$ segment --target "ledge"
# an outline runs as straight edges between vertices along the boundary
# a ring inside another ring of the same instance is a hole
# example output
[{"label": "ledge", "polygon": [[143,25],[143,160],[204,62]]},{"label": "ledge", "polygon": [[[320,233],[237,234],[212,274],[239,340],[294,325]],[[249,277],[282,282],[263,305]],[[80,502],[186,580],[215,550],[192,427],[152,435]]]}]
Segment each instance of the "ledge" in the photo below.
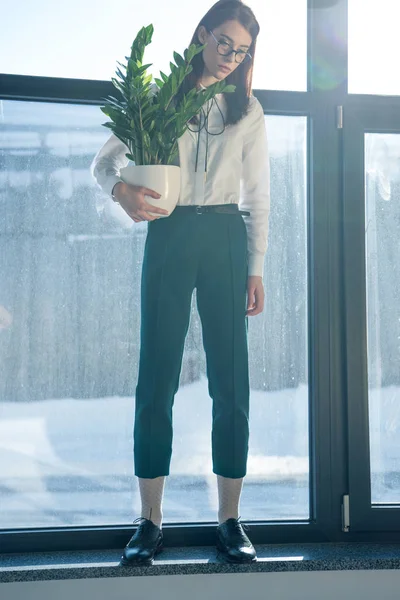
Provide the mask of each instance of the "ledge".
[{"label": "ledge", "polygon": [[218,559],[214,548],[204,547],[166,548],[154,562],[153,566],[133,567],[119,567],[120,550],[73,552],[62,552],[0,555],[0,583],[16,582],[115,577],[204,574],[221,573],[348,570],[400,569],[400,544],[332,543],[316,544],[302,544],[256,545],[258,559],[256,563],[245,565],[228,564]]}]

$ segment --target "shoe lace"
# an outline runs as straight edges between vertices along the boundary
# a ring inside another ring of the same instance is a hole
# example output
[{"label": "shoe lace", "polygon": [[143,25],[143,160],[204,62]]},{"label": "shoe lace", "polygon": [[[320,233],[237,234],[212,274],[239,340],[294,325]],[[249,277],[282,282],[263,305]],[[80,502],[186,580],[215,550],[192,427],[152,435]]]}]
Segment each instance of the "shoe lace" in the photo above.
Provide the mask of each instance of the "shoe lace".
[{"label": "shoe lace", "polygon": [[241,519],[240,515],[236,521],[236,522],[239,527],[240,524],[244,531],[246,531],[246,532],[250,530],[250,526],[242,522],[241,523]]},{"label": "shoe lace", "polygon": [[233,526],[233,528],[235,532],[235,534],[239,540],[243,540],[247,537],[246,533],[250,528],[249,526],[241,522],[239,517],[238,519],[234,519]]},{"label": "shoe lace", "polygon": [[141,525],[141,524],[146,522],[147,521],[149,520],[143,517],[139,517],[133,521],[133,524],[137,524]]}]

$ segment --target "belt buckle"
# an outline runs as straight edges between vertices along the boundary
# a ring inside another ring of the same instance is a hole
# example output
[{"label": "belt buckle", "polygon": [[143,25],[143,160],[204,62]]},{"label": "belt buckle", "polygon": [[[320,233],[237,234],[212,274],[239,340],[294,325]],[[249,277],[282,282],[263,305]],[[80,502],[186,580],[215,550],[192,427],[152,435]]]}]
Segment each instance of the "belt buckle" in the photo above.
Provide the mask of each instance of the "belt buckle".
[{"label": "belt buckle", "polygon": [[201,206],[196,206],[196,214],[202,214],[203,212],[203,207]]}]

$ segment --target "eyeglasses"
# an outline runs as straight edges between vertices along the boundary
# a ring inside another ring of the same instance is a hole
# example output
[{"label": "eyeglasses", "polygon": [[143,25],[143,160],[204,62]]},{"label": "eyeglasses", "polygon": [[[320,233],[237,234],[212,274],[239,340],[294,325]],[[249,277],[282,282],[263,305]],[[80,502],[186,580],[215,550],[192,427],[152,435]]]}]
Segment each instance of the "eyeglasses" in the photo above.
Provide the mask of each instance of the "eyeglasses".
[{"label": "eyeglasses", "polygon": [[225,41],[218,41],[211,30],[209,32],[217,43],[217,51],[220,55],[225,56],[230,56],[233,52],[235,55],[235,61],[240,64],[248,62],[253,57],[249,53],[242,50],[234,50],[230,44]]}]

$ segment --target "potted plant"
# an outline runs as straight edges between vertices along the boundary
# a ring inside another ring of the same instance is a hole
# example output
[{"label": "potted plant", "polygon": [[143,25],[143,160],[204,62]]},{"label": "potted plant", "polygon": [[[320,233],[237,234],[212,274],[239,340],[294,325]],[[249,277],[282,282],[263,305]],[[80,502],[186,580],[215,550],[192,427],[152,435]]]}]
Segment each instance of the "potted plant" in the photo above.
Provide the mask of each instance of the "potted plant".
[{"label": "potted plant", "polygon": [[235,86],[220,81],[204,89],[193,88],[184,96],[177,107],[176,95],[185,78],[193,69],[191,62],[194,56],[203,50],[204,46],[194,44],[185,50],[183,57],[174,51],[175,64],[170,62],[171,73],[167,75],[160,70],[161,77],[152,82],[152,75],[146,72],[152,64],[142,64],[145,47],[151,43],[154,28],[151,24],[139,31],[131,47],[130,57],[126,57],[127,65],[119,64],[121,68],[116,69],[117,78],[112,78],[112,83],[121,95],[120,99],[110,96],[104,99],[106,103],[101,109],[112,121],[102,124],[110,129],[130,150],[125,155],[131,162],[119,172],[121,179],[128,184],[142,185],[158,192],[161,196],[159,200],[152,199],[152,204],[172,212],[179,200],[180,186],[180,167],[173,164],[178,154],[178,140],[187,129],[188,123],[200,110],[203,104],[219,93],[229,93],[235,91]]}]

